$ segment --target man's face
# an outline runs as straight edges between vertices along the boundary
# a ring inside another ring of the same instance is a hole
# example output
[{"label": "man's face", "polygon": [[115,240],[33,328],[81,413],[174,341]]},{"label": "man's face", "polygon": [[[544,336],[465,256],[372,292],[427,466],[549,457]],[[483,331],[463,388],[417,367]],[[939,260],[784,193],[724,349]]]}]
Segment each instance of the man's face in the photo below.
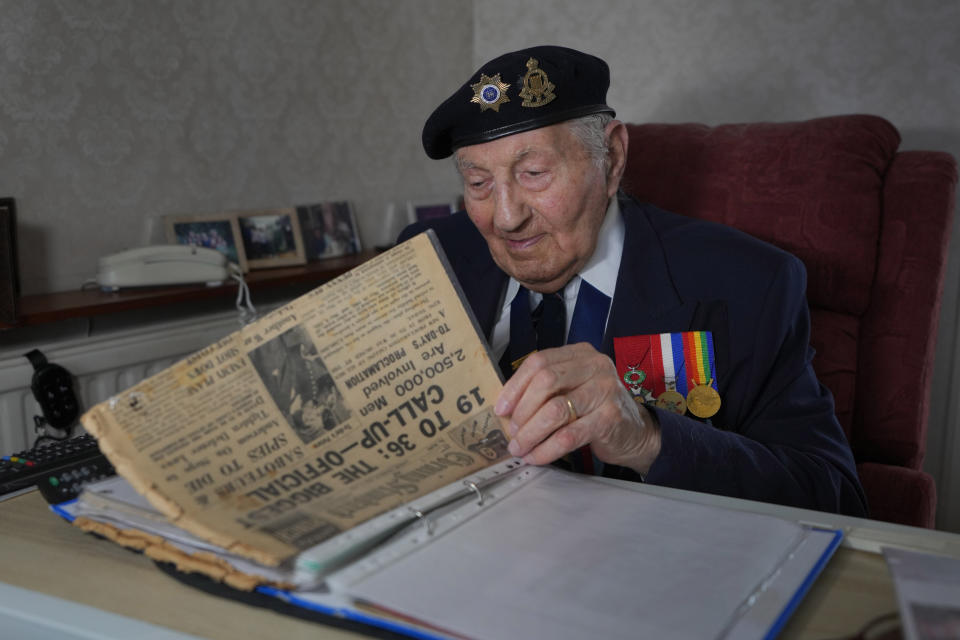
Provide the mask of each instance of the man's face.
[{"label": "man's face", "polygon": [[512,135],[489,142],[458,149],[458,163],[464,182],[464,194],[467,213],[487,242],[494,259],[501,268],[529,289],[541,292],[553,292],[564,286],[586,263],[594,251],[609,199],[616,191],[620,179],[608,180],[603,166],[597,166],[565,122],[527,132]]}]

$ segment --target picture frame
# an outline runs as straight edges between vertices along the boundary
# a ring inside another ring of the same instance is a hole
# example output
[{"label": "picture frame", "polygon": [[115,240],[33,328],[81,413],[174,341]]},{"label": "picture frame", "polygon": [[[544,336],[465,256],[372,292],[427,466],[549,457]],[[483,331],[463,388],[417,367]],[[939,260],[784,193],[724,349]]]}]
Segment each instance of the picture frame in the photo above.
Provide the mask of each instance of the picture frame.
[{"label": "picture frame", "polygon": [[250,269],[258,269],[302,265],[306,263],[303,241],[296,209],[292,207],[236,212],[236,217],[247,263]]},{"label": "picture frame", "polygon": [[296,210],[301,232],[301,236],[307,261],[312,262],[345,255],[355,254],[361,252],[361,243],[355,213],[351,204],[346,201],[331,201],[297,206]]},{"label": "picture frame", "polygon": [[245,274],[249,269],[245,249],[236,215],[229,213],[216,213],[214,214],[180,215],[164,216],[167,240],[170,244],[192,245],[216,249],[225,255],[229,261],[238,265]]},{"label": "picture frame", "polygon": [[15,198],[0,198],[0,323],[13,323],[17,320],[20,292],[19,267],[17,243],[16,205]]},{"label": "picture frame", "polygon": [[407,201],[407,215],[409,223],[419,222],[445,216],[454,213],[458,210],[456,199],[433,198],[425,198]]}]

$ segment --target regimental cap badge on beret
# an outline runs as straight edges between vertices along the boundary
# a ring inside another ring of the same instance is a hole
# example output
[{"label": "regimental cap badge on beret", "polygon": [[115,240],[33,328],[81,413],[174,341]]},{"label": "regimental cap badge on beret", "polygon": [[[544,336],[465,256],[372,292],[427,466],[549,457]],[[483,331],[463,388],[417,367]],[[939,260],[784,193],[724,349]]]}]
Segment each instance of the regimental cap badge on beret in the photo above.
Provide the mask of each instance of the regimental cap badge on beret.
[{"label": "regimental cap badge on beret", "polygon": [[518,95],[523,98],[522,107],[535,108],[543,106],[551,102],[556,97],[553,91],[556,87],[550,82],[546,73],[538,67],[538,61],[534,58],[530,58],[526,64],[528,71],[523,78],[523,88]]},{"label": "regimental cap badge on beret", "polygon": [[500,105],[509,101],[506,92],[510,85],[501,81],[499,73],[492,77],[481,74],[480,82],[470,85],[474,92],[471,102],[480,104],[482,111],[491,108],[495,111],[499,111]]},{"label": "regimental cap badge on beret", "polygon": [[505,54],[485,64],[463,85],[431,114],[423,129],[423,146],[429,157],[436,159],[447,157],[457,148],[481,143],[596,113],[615,113],[606,103],[606,94],[609,84],[609,69],[604,61],[594,56],[568,48],[552,46],[541,46]]}]

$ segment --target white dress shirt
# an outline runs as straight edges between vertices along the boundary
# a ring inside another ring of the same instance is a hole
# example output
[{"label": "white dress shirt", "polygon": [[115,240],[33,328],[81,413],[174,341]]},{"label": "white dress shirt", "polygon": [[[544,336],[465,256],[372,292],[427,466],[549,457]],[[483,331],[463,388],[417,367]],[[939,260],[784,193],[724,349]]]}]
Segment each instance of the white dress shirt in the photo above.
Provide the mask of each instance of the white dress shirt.
[{"label": "white dress shirt", "polygon": [[[597,289],[612,299],[615,288],[622,254],[625,230],[616,195],[610,201],[598,235],[597,245],[595,251],[582,270],[569,281],[563,290],[563,297],[566,307],[566,332],[569,332],[581,282],[584,279]],[[509,344],[510,314],[511,304],[521,285],[512,276],[508,281],[499,316],[494,327],[491,343],[494,361],[499,361]],[[539,304],[543,294],[531,291],[530,296],[531,311]]]}]

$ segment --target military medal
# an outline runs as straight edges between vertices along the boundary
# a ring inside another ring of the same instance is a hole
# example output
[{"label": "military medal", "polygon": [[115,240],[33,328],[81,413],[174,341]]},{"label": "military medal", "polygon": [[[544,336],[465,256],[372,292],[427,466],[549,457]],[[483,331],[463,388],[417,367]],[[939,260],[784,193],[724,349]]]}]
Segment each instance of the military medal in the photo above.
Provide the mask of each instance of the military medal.
[{"label": "military medal", "polygon": [[686,414],[687,406],[686,399],[678,392],[674,390],[668,390],[658,396],[656,403],[656,407],[682,415]]},{"label": "military medal", "polygon": [[656,406],[662,409],[676,413],[680,415],[685,415],[687,408],[687,400],[676,389],[676,383],[675,379],[665,379],[667,389],[657,397]]},{"label": "military medal", "polygon": [[635,365],[629,368],[623,376],[624,383],[629,387],[641,385],[646,378],[646,373]]},{"label": "military medal", "polygon": [[686,399],[687,403],[687,407],[694,416],[705,419],[711,417],[717,413],[721,405],[721,399],[718,391],[711,386],[713,378],[707,384],[695,385],[688,394]]},{"label": "military medal", "polygon": [[537,351],[535,348],[534,350],[523,356],[512,361],[510,365],[513,371],[515,371],[521,366],[525,359]]},{"label": "military medal", "polygon": [[629,367],[622,377],[624,383],[627,388],[633,394],[635,402],[639,404],[653,401],[653,396],[650,390],[644,387],[643,384],[647,377],[646,371],[641,370],[637,364]]},{"label": "military medal", "polygon": [[683,333],[682,343],[687,372],[690,380],[691,387],[686,396],[687,407],[691,414],[703,420],[713,416],[719,411],[721,404],[721,399],[717,389],[714,352],[712,333],[703,331]]}]

